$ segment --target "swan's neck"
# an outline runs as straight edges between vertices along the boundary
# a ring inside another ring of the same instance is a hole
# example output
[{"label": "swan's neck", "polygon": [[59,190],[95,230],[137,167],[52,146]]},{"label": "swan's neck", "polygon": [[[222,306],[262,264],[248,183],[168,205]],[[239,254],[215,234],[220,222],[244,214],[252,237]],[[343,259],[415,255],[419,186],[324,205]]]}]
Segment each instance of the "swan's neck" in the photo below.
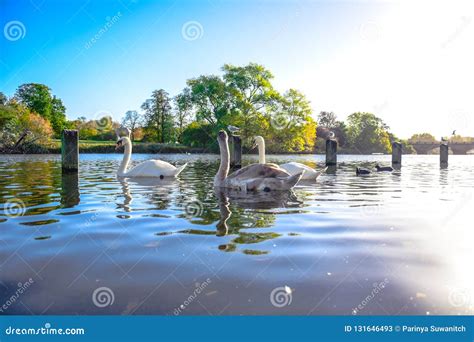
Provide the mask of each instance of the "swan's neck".
[{"label": "swan's neck", "polygon": [[265,143],[264,141],[260,141],[258,144],[259,162],[260,164],[264,164],[266,163],[265,150]]},{"label": "swan's neck", "polygon": [[228,145],[227,140],[223,141],[219,140],[220,156],[221,159],[219,168],[217,173],[214,179],[214,186],[218,186],[224,181],[228,174],[230,165],[229,158],[229,149]]},{"label": "swan's neck", "polygon": [[123,176],[126,174],[126,170],[130,161],[132,150],[131,142],[127,141],[126,142],[124,145],[124,155],[121,164],[119,168],[118,173],[119,176]]}]

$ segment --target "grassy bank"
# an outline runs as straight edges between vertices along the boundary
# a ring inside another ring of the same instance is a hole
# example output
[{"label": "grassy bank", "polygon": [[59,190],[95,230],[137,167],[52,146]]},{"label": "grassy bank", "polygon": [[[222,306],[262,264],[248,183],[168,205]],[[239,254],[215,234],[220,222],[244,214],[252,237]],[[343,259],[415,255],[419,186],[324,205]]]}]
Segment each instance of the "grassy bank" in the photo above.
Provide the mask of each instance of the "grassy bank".
[{"label": "grassy bank", "polygon": [[[176,144],[145,143],[135,142],[133,145],[133,153],[148,153],[152,154],[159,153],[204,153],[209,152],[203,148],[194,148]],[[79,140],[79,147],[80,153],[115,153],[115,142],[110,141]],[[27,145],[12,153],[47,154],[57,154],[61,153],[61,141],[58,139],[52,139],[49,143],[40,145],[36,144]]]}]

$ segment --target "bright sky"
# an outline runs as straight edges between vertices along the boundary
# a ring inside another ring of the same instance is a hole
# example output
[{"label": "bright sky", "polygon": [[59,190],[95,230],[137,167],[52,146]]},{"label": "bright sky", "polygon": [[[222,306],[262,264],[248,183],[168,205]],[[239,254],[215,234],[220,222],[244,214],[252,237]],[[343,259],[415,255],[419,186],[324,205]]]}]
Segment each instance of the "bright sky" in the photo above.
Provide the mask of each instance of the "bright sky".
[{"label": "bright sky", "polygon": [[[109,112],[117,120],[128,110],[137,110],[153,89],[163,88],[175,96],[184,86],[187,79],[203,74],[219,73],[223,63],[242,65],[252,62],[262,63],[275,74],[274,84],[281,91],[291,88],[300,89],[310,100],[316,116],[320,110],[334,111],[342,120],[355,111],[371,111],[381,117],[399,137],[409,137],[412,133],[428,131],[438,136],[448,135],[456,128],[459,134],[474,136],[474,98],[472,94],[474,79],[474,1],[440,1],[279,1],[261,0],[233,1],[69,0],[0,0],[0,90],[11,97],[19,84],[30,82],[46,83],[65,103],[70,120],[82,116],[93,118]],[[108,23],[109,28],[100,31]]]}]

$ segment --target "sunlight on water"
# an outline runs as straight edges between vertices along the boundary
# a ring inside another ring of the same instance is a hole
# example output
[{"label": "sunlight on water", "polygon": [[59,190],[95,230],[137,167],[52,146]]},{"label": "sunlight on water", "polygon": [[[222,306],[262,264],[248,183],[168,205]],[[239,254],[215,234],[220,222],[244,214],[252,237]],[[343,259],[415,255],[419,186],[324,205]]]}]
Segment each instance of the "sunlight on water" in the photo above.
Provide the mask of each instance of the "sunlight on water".
[{"label": "sunlight on water", "polygon": [[[440,169],[438,156],[404,156],[402,170],[391,173],[375,173],[367,177],[355,177],[355,166],[373,167],[377,161],[389,165],[390,156],[340,156],[338,172],[321,176],[317,183],[305,182],[289,193],[244,195],[226,191],[213,191],[212,180],[218,165],[218,157],[211,155],[164,155],[159,157],[176,165],[190,163],[177,180],[117,179],[115,173],[122,155],[81,155],[80,175],[61,175],[59,156],[0,156],[0,272],[0,302],[4,302],[30,278],[34,281],[18,301],[10,304],[6,314],[214,314],[341,314],[472,314],[474,303],[474,278],[471,271],[473,256],[472,206],[474,175],[474,156],[451,156],[449,169]],[[317,168],[323,167],[323,156],[268,156],[268,162],[300,161]],[[94,301],[93,292],[105,286],[112,295],[113,301],[104,307]],[[279,288],[286,300],[281,306],[273,296]],[[134,155],[134,163],[155,157],[150,155]],[[256,161],[255,155],[245,159]]]}]

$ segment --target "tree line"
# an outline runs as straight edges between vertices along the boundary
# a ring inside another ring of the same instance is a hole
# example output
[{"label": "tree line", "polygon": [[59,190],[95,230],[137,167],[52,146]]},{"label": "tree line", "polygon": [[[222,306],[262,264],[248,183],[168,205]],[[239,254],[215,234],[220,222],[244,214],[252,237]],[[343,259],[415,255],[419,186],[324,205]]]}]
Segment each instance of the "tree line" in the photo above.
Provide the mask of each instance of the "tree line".
[{"label": "tree line", "polygon": [[203,75],[187,80],[185,87],[178,95],[172,97],[165,89],[155,89],[143,102],[139,110],[128,110],[119,122],[114,121],[111,115],[106,113],[91,120],[83,116],[69,122],[66,118],[66,109],[62,102],[46,85],[31,83],[21,85],[12,97],[8,98],[0,91],[0,137],[4,145],[14,146],[26,131],[30,134],[32,142],[42,143],[51,138],[58,138],[64,128],[79,129],[81,139],[107,141],[115,139],[114,129],[122,125],[128,127],[132,133],[131,138],[136,141],[165,144],[178,144],[216,150],[215,138],[218,131],[230,125],[239,127],[245,148],[251,147],[254,135],[260,135],[266,138],[268,152],[311,152],[324,150],[324,142],[330,131],[334,132],[344,153],[391,153],[391,141],[403,141],[406,153],[415,152],[410,144],[417,139],[429,139],[429,134],[418,134],[404,141],[394,135],[387,124],[373,113],[359,112],[349,115],[346,121],[339,120],[333,112],[323,111],[314,119],[310,103],[302,93],[294,88],[281,93],[272,84],[274,75],[262,65],[251,63],[245,66],[223,65],[221,75]]}]

